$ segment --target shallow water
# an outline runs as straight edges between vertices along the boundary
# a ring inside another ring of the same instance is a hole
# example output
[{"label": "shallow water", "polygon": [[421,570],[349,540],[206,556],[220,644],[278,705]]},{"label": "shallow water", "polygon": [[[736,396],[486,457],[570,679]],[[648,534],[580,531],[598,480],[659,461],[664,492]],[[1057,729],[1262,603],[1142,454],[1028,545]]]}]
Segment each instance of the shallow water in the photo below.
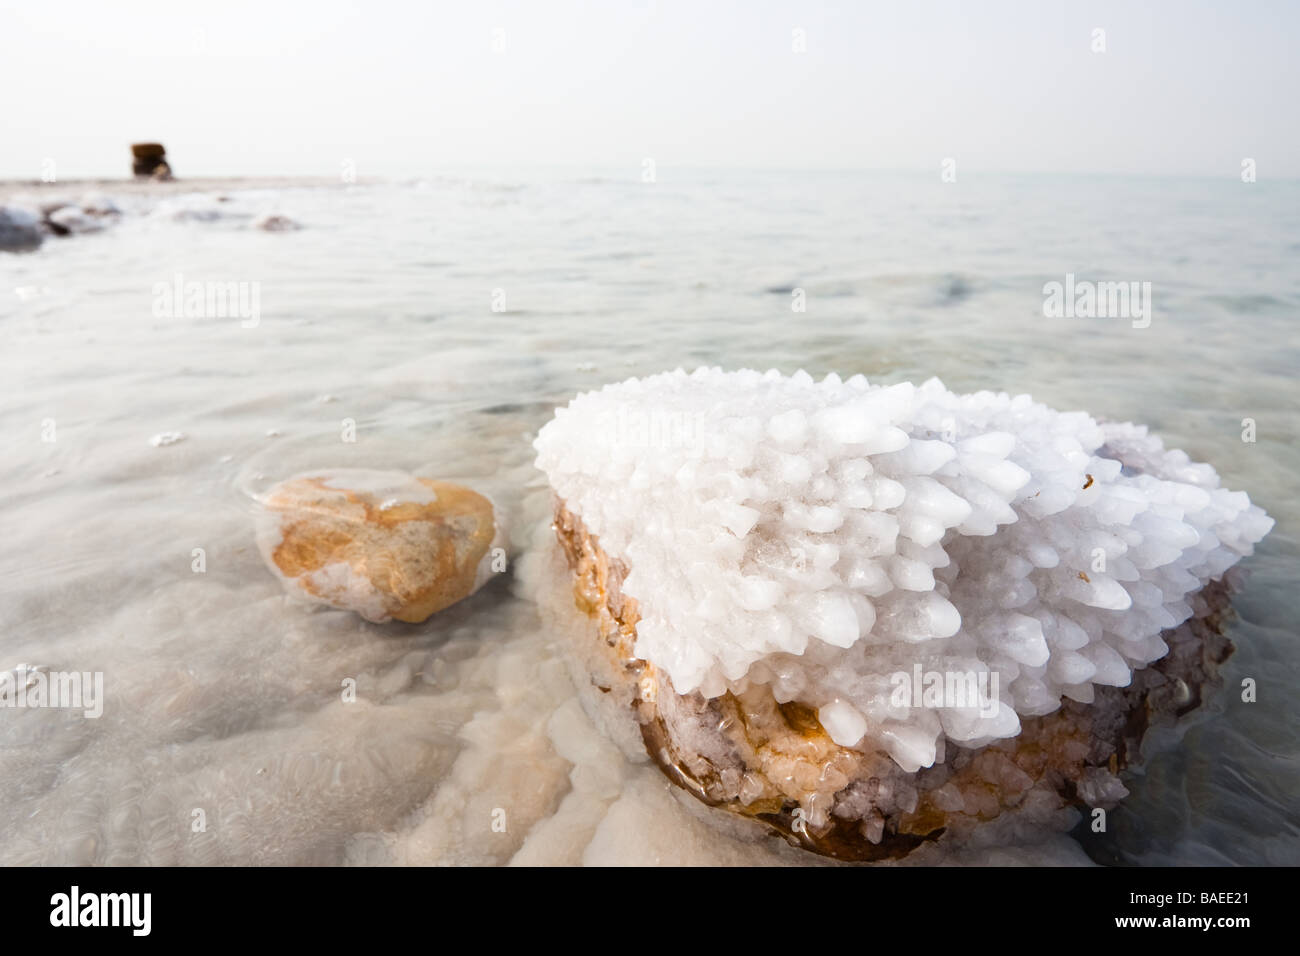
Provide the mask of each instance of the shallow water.
[{"label": "shallow water", "polygon": [[[1087,842],[1095,859],[1131,863],[1300,862],[1297,599],[1297,415],[1300,183],[1022,176],[953,183],[909,175],[665,173],[657,183],[555,172],[330,188],[227,190],[229,202],[122,196],[123,221],[102,233],[49,241],[35,254],[0,254],[0,396],[6,453],[0,461],[0,665],[105,672],[105,715],[94,721],[66,711],[0,709],[0,863],[295,863],[818,862],[774,842],[743,842],[702,822],[653,767],[628,761],[592,725],[576,702],[563,644],[535,607],[548,504],[528,443],[558,403],[605,381],[702,364],[860,373],[883,383],[939,376],[951,389],[1024,391],[1053,406],[1146,423],[1248,493],[1279,522],[1252,559],[1231,635],[1238,646],[1213,705],[1151,757],[1104,838]],[[421,626],[368,624],[345,612],[308,610],[287,600],[252,544],[253,497],[272,482],[309,468],[361,466],[469,480],[503,500],[514,517],[514,572]],[[1151,282],[1154,315],[1148,329],[1123,318],[1044,318],[1044,282],[1079,279]],[[156,316],[155,285],[185,281],[258,283],[259,319]],[[956,862],[1089,860],[1070,837],[957,855]],[[249,228],[252,215],[278,209],[303,223],[302,231],[273,235]],[[211,209],[216,219],[177,221],[178,208]],[[1258,704],[1239,701],[1244,677],[1259,681]],[[344,679],[357,680],[357,703],[341,701]],[[1258,441],[1242,442],[1242,419],[1255,419]],[[206,572],[192,571],[193,548],[205,549]],[[174,445],[149,443],[164,431],[186,436]]]}]

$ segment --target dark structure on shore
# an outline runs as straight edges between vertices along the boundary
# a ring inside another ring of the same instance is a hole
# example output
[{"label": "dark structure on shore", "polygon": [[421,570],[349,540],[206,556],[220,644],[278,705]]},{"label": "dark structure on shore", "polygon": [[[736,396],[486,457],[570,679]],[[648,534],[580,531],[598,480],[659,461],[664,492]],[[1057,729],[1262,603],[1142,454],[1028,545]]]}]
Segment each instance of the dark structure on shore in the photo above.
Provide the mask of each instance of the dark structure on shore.
[{"label": "dark structure on shore", "polygon": [[159,143],[136,143],[131,146],[133,159],[132,170],[135,177],[150,177],[156,179],[171,179],[171,169],[166,159],[165,147]]}]

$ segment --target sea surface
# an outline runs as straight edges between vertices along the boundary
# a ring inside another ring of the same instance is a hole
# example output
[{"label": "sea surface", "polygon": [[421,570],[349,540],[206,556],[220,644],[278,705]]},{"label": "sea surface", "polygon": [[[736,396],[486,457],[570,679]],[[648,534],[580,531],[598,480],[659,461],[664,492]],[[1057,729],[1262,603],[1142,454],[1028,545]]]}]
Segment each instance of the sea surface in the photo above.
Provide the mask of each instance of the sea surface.
[{"label": "sea surface", "polygon": [[[23,665],[104,673],[104,714],[95,720],[67,710],[0,708],[0,863],[118,864],[551,863],[819,863],[773,840],[750,842],[711,825],[650,765],[629,760],[593,726],[577,701],[564,646],[537,610],[538,558],[548,544],[546,487],[532,465],[531,437],[575,393],[634,375],[705,365],[864,375],[883,384],[939,376],[950,389],[1022,392],[1056,407],[1147,424],[1270,512],[1278,524],[1246,565],[1223,687],[1203,713],[1158,740],[1106,834],[1084,841],[1057,835],[938,856],[930,862],[1300,863],[1300,644],[1300,413],[1300,182],[1099,177],[809,173],[660,169],[651,183],[632,173],[544,170],[334,185],[205,184],[203,193],[78,184],[0,186],[0,203],[105,192],[124,210],[111,227],[0,257],[0,671]],[[512,571],[422,625],[368,624],[348,612],[308,609],[287,599],[253,545],[255,497],[273,482],[310,468],[391,467],[489,488],[513,518]],[[1150,319],[1045,315],[1044,284],[1076,280],[1150,283]],[[191,314],[167,297],[177,283],[241,283],[252,315]],[[252,227],[265,211],[292,217],[302,229],[272,234]],[[1241,701],[1243,679],[1256,681],[1256,702]]]}]

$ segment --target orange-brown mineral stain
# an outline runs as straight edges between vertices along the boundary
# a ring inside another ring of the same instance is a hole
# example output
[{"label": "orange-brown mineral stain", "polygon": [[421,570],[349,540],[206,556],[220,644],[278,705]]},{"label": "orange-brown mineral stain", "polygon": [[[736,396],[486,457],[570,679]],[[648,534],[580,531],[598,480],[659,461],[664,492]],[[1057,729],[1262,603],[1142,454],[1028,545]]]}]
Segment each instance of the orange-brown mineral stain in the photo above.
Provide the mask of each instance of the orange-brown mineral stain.
[{"label": "orange-brown mineral stain", "polygon": [[370,492],[328,486],[329,476],[291,479],[275,487],[263,503],[268,510],[279,514],[281,539],[270,554],[278,570],[306,593],[334,605],[339,596],[312,575],[332,565],[346,565],[353,576],[367,579],[390,617],[409,623],[418,623],[472,592],[479,563],[490,548],[495,530],[492,504],[487,498],[462,485],[426,478],[414,478],[436,497],[432,502],[394,500],[387,505]]}]

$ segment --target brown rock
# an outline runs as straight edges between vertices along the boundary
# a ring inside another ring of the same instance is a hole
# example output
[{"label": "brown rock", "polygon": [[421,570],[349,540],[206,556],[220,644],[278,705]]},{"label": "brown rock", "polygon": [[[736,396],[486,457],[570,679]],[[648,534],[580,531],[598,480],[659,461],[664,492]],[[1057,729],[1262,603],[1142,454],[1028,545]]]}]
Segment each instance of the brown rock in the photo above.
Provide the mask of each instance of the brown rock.
[{"label": "brown rock", "polygon": [[273,487],[262,501],[264,511],[258,522],[258,545],[268,565],[290,590],[314,602],[354,611],[374,623],[395,619],[413,624],[477,591],[491,573],[492,548],[505,538],[490,499],[458,484],[395,472],[340,470],[296,476]]},{"label": "brown rock", "polygon": [[131,145],[131,150],[133,158],[132,170],[134,175],[138,177],[152,177],[156,179],[171,179],[171,169],[166,160],[165,148],[159,143],[136,143]]}]

